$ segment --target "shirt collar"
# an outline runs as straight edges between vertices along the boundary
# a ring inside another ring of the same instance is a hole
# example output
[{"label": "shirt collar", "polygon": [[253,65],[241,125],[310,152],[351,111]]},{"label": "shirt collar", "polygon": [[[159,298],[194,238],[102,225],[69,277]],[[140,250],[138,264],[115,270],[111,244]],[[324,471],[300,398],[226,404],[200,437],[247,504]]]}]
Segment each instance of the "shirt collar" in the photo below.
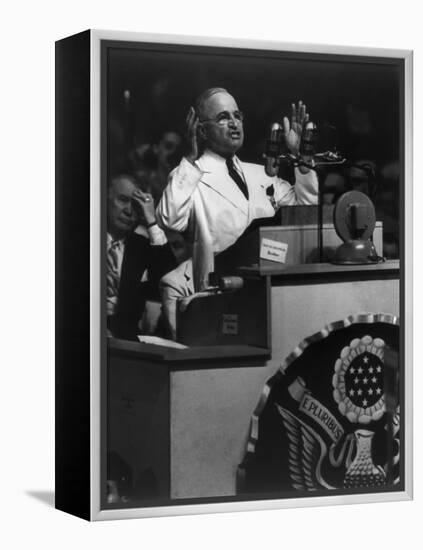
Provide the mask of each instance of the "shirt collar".
[{"label": "shirt collar", "polygon": [[[226,159],[213,151],[206,148],[202,156],[199,160],[201,164],[201,169],[205,172],[212,172],[218,169],[227,170],[226,165]],[[235,165],[238,170],[242,173],[242,169],[240,163],[240,161],[235,154],[232,158]]]},{"label": "shirt collar", "polygon": [[109,249],[112,245],[116,243],[117,248],[121,248],[121,247],[123,244],[124,239],[114,240],[110,234],[110,233],[107,232],[107,249]]}]

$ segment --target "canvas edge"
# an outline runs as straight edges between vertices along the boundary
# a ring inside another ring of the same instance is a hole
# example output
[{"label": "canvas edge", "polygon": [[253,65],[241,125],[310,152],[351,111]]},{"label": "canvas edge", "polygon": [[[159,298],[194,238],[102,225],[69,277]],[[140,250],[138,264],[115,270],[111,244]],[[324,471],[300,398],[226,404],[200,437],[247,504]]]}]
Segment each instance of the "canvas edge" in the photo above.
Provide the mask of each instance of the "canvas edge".
[{"label": "canvas edge", "polygon": [[404,249],[405,277],[404,286],[404,321],[406,329],[404,343],[405,379],[405,417],[407,421],[405,425],[405,491],[413,498],[413,98],[413,51],[406,51],[404,55],[404,164]]}]

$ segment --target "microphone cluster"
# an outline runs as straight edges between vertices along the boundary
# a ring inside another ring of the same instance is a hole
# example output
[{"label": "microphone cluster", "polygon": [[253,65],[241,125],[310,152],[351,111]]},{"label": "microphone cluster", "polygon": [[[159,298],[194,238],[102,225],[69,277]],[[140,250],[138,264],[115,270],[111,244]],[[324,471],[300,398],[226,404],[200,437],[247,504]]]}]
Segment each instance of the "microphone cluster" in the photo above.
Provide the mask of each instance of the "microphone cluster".
[{"label": "microphone cluster", "polygon": [[314,122],[308,121],[305,125],[302,132],[299,154],[296,155],[290,152],[286,146],[284,132],[280,123],[273,123],[271,127],[270,136],[266,143],[265,160],[265,171],[268,176],[272,176],[277,175],[281,162],[293,166],[304,166],[310,169],[314,169],[318,166],[327,165],[340,165],[345,163],[346,159],[339,154],[334,146],[329,149],[322,152],[317,151],[320,136]]}]

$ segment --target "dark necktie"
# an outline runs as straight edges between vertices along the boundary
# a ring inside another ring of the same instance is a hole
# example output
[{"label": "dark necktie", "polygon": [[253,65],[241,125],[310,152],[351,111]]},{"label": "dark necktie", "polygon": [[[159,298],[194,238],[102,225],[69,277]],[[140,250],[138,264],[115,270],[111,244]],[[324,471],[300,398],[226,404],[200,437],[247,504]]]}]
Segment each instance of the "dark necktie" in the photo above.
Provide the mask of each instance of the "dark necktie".
[{"label": "dark necktie", "polygon": [[235,167],[232,158],[228,158],[226,161],[227,169],[228,167],[228,172],[230,176],[235,182],[247,200],[249,199],[249,195],[247,186],[238,172]]}]

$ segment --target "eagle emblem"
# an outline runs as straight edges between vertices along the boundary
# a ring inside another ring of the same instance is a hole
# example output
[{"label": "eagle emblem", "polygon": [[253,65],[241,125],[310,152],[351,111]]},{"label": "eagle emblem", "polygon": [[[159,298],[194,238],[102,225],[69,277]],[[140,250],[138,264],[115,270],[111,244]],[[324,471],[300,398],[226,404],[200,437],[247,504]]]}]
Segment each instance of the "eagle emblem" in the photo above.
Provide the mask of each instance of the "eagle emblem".
[{"label": "eagle emblem", "polygon": [[[238,472],[243,474],[245,488],[250,492],[256,490],[264,491],[277,486],[282,491],[318,492],[351,489],[369,490],[376,488],[390,490],[400,485],[400,412],[398,393],[398,323],[395,317],[393,323],[380,323],[380,317],[375,316],[378,322],[370,326],[361,322],[357,327],[347,319],[342,327],[339,321],[302,342],[286,360],[284,365],[267,384],[253,418],[247,453]],[[371,315],[366,315],[366,323],[374,320]]]}]

